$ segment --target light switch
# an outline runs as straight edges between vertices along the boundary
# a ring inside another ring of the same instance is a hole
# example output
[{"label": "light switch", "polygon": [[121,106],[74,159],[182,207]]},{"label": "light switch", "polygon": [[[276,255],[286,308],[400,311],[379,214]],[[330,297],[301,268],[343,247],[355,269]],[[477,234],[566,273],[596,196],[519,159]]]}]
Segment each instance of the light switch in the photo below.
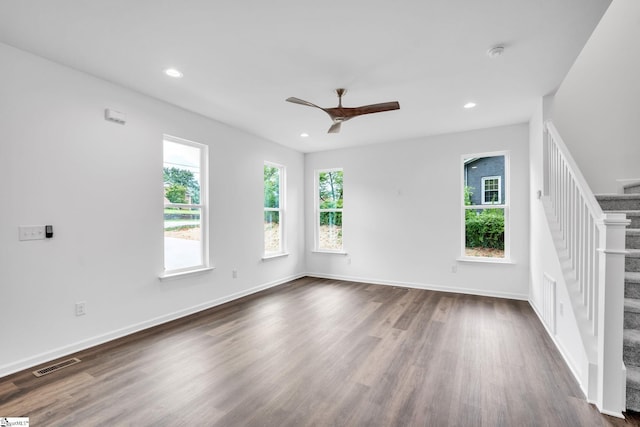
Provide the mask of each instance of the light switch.
[{"label": "light switch", "polygon": [[19,239],[20,241],[45,239],[45,226],[44,225],[40,226],[19,226]]}]

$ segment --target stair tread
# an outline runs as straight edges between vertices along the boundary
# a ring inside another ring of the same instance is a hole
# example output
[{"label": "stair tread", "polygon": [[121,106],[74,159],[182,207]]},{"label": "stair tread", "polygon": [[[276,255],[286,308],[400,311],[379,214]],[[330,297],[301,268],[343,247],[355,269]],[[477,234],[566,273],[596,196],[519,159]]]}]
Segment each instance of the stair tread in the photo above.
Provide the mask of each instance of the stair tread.
[{"label": "stair tread", "polygon": [[640,367],[628,366],[626,367],[627,371],[626,373],[627,375],[627,387],[633,388],[636,389],[640,389]]},{"label": "stair tread", "polygon": [[626,256],[632,258],[640,258],[640,249],[628,248],[625,250],[628,252]]},{"label": "stair tread", "polygon": [[624,311],[627,312],[640,313],[640,299],[629,298],[625,298],[624,301]]},{"label": "stair tread", "polygon": [[634,283],[640,283],[640,272],[631,272],[627,271],[626,273],[625,271],[625,282]]},{"label": "stair tread", "polygon": [[628,215],[626,216],[640,216],[640,210],[603,210],[604,212],[609,213],[623,213]]},{"label": "stair tread", "polygon": [[627,194],[599,194],[595,195],[595,196],[598,201],[605,200],[640,200],[640,194],[638,193],[629,193]]},{"label": "stair tread", "polygon": [[624,341],[635,342],[640,342],[640,330],[634,329],[624,329],[623,333]]}]

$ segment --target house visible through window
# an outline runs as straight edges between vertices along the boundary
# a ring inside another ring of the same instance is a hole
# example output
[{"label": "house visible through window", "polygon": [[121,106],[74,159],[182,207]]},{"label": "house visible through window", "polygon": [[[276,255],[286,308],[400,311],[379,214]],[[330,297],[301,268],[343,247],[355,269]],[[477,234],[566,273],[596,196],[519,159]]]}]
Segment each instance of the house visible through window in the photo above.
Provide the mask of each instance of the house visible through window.
[{"label": "house visible through window", "polygon": [[285,252],[284,237],[285,203],[283,190],[285,187],[284,167],[266,162],[264,165],[264,253],[266,257],[281,254]]},{"label": "house visible through window", "polygon": [[463,171],[462,202],[462,219],[464,232],[462,238],[462,258],[509,259],[509,199],[507,191],[508,185],[508,153],[491,153],[477,155],[463,156],[462,167]]},{"label": "house visible through window", "polygon": [[343,169],[332,169],[316,171],[316,204],[317,208],[316,221],[316,250],[320,251],[339,252],[343,251]]},{"label": "house visible through window", "polygon": [[164,263],[165,273],[175,273],[201,269],[208,266],[208,251],[206,223],[207,211],[206,185],[207,181],[207,146],[194,142],[165,135],[163,143],[164,208]]}]

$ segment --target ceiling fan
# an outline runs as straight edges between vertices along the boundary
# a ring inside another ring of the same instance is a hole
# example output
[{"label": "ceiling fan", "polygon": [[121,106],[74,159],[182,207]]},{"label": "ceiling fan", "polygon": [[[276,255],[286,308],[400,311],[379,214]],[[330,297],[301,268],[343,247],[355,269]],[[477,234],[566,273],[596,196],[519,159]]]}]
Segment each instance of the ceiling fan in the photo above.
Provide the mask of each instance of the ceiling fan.
[{"label": "ceiling fan", "polygon": [[298,98],[292,97],[287,98],[286,101],[298,104],[304,105],[321,109],[328,114],[333,122],[332,126],[329,128],[328,133],[339,133],[342,123],[352,118],[362,115],[400,109],[400,107],[397,101],[369,105],[357,107],[342,107],[342,96],[346,93],[346,89],[340,88],[336,90],[339,100],[338,106],[331,108],[323,108],[310,102],[302,100]]}]

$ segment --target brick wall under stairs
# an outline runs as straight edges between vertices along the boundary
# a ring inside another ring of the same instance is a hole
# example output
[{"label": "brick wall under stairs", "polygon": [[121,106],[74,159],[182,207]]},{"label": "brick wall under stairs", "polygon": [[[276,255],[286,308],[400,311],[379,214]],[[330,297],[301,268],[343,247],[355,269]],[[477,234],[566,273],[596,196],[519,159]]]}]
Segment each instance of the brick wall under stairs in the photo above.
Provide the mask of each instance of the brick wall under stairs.
[{"label": "brick wall under stairs", "polygon": [[625,262],[625,298],[624,329],[624,341],[623,358],[627,370],[626,401],[627,410],[640,411],[640,184],[636,184],[625,187],[625,194],[615,195],[597,195],[596,198],[605,212],[618,213],[625,213],[631,222],[626,231],[626,248],[628,252]]}]

